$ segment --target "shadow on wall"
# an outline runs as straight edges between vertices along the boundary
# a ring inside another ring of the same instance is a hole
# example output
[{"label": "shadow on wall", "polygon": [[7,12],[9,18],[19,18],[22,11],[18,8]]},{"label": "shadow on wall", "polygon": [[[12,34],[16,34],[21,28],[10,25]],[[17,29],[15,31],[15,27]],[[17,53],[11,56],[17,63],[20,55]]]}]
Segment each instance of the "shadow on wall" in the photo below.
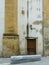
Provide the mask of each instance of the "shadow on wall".
[{"label": "shadow on wall", "polygon": [[4,0],[0,0],[0,57],[2,54],[2,38],[4,30],[4,11],[5,7],[3,6],[5,6],[4,2],[6,1]]}]

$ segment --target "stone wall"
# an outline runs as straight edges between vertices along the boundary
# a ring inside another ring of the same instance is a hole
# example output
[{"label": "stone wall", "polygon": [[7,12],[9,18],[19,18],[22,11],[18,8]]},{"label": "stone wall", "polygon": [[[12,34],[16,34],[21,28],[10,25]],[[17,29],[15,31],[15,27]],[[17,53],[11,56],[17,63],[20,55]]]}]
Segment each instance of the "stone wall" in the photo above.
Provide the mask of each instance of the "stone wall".
[{"label": "stone wall", "polygon": [[[42,11],[43,11],[42,6],[43,8],[42,0],[40,0],[40,2],[38,2],[39,4],[40,3],[40,5],[38,4],[34,4],[37,3],[37,2],[36,0],[28,0],[29,2],[29,4],[28,9],[27,6],[27,0],[22,0],[18,0],[18,29],[19,37],[20,41],[19,39],[20,45],[20,53],[22,54],[26,54],[27,52],[27,42],[25,41],[27,41],[25,37],[27,37],[27,23],[29,23],[29,30],[28,34],[29,32],[29,37],[35,37],[36,38],[37,36],[38,40],[37,53],[38,54],[44,55],[43,54],[43,41],[42,28],[42,20],[43,22],[42,14],[43,16]],[[40,8],[41,9],[40,12],[36,10],[36,8]],[[29,14],[28,12],[28,18],[27,16],[27,8],[28,10]],[[21,13],[23,9],[24,13],[24,14]],[[40,14],[40,18],[36,18],[39,16]],[[32,27],[32,31],[30,27],[30,25]],[[34,1],[34,2],[33,3],[33,1]],[[36,5],[37,5],[37,6],[36,7]]]},{"label": "stone wall", "polygon": [[[27,0],[18,0],[18,28],[19,40],[20,50],[20,54],[27,54],[27,42],[25,37],[27,36],[26,32],[27,28],[26,29],[27,25]],[[22,14],[22,11],[24,11],[24,14]]]},{"label": "stone wall", "polygon": [[[0,31],[0,57],[2,54],[1,52],[2,52],[2,36],[4,32],[7,32],[7,33],[10,32],[11,33],[13,31],[13,34],[15,32],[17,33],[18,32],[20,36],[20,41],[19,42],[20,42],[21,53],[23,54],[27,53],[26,48],[27,48],[26,39],[24,37],[26,37],[26,28],[25,28],[27,25],[26,24],[27,24],[27,3],[26,4],[27,0],[25,0],[24,1],[22,0],[20,1],[20,0],[18,0],[19,1],[18,3],[16,2],[17,0],[12,0],[12,1],[11,0],[0,0],[0,4],[1,6],[0,6],[0,14],[2,15],[0,16],[0,25],[1,26],[0,29],[1,31]],[[44,18],[43,25],[44,25],[43,32],[44,32],[44,53],[45,55],[49,55],[48,51],[49,50],[47,46],[49,46],[49,31],[48,30],[49,30],[49,0],[43,0],[43,6],[42,6],[43,7],[43,18]],[[33,25],[33,31],[35,31],[36,34],[36,31],[37,31],[38,39],[39,41],[38,41],[38,54],[43,54],[43,52],[42,53],[43,49],[42,49],[43,48],[43,37],[42,37],[43,35],[42,35],[42,22],[38,21],[37,22],[35,21],[33,24],[31,23]],[[17,12],[16,12],[16,14],[15,14],[15,11],[17,11],[17,6],[15,6],[15,4],[13,5],[13,4],[11,4],[11,3],[17,3],[16,5],[18,4],[20,4],[18,5],[18,11],[19,13],[18,13],[18,20],[17,20],[17,16],[16,16]],[[8,3],[6,4],[8,6],[6,7],[8,11],[7,12],[5,12],[5,3]],[[22,10],[25,11],[24,14],[22,15]],[[6,16],[7,17],[8,16],[8,18],[4,20],[5,17],[4,16]],[[10,5],[12,8],[9,7],[8,4]],[[8,18],[11,18],[8,21],[7,20]],[[17,26],[17,22],[16,21],[19,21]],[[11,11],[13,12],[10,14]],[[14,15],[12,15],[12,13],[14,14]],[[13,8],[13,6],[15,7]],[[6,13],[6,15],[4,15]],[[15,22],[13,22],[14,20]],[[13,24],[11,25],[11,23]],[[19,29],[17,27],[19,27]],[[17,29],[19,30],[17,31]],[[45,46],[47,47],[45,48]],[[22,7],[23,4],[23,7]],[[9,1],[7,2],[7,1]],[[13,1],[15,1],[13,2]],[[24,5],[26,5],[24,6]],[[10,13],[8,14],[8,13]],[[11,17],[11,16],[13,16]],[[15,18],[16,17],[16,19]],[[20,22],[20,21],[22,21]],[[9,23],[9,22],[11,22]],[[16,22],[16,24],[15,23]],[[20,24],[22,24],[20,25]],[[10,28],[10,30],[9,29]],[[4,30],[6,30],[4,31]],[[35,31],[35,30],[37,30]],[[22,48],[23,47],[23,49]],[[40,51],[40,50],[42,50]],[[31,1],[31,0],[30,0]],[[6,1],[6,2],[5,2]],[[11,1],[11,2],[10,2]],[[10,2],[10,3],[9,2]],[[11,5],[10,4],[11,4]],[[7,7],[8,7],[8,8]],[[15,8],[16,8],[16,9]],[[9,12],[10,11],[10,12]],[[14,11],[14,12],[13,11]],[[14,16],[15,15],[15,16]],[[14,19],[13,18],[14,18]],[[6,20],[6,21],[5,20]],[[5,22],[4,21],[5,21]],[[7,22],[6,21],[7,21]],[[13,22],[13,23],[12,22]],[[22,30],[23,29],[23,30]],[[18,32],[19,31],[19,32]],[[22,33],[23,32],[23,33]],[[46,50],[46,51],[45,51]],[[47,53],[48,53],[48,54]]]},{"label": "stone wall", "polygon": [[18,18],[18,0],[5,0],[5,33],[18,33],[18,24],[17,26]]},{"label": "stone wall", "polygon": [[2,52],[3,56],[4,57],[9,57],[13,55],[18,55],[19,51],[19,39],[17,35],[18,35],[18,0],[5,0],[5,31],[3,35],[3,44],[2,42],[3,50],[2,48],[3,54]]},{"label": "stone wall", "polygon": [[44,28],[44,56],[49,56],[49,25],[45,25]]},{"label": "stone wall", "polygon": [[4,34],[3,39],[3,54],[2,52],[3,56],[4,57],[8,57],[16,55],[19,55],[19,36],[15,34],[11,35],[13,34],[9,35],[11,34]]},{"label": "stone wall", "polygon": [[48,56],[49,54],[49,0],[44,0],[43,4],[44,4],[43,10],[44,12],[44,19],[43,26],[44,28],[43,27],[44,31],[43,29],[44,35],[44,56]]},{"label": "stone wall", "polygon": [[2,37],[4,30],[4,20],[5,16],[4,18],[5,14],[5,0],[0,0],[0,58],[2,55],[2,39],[3,35]]}]

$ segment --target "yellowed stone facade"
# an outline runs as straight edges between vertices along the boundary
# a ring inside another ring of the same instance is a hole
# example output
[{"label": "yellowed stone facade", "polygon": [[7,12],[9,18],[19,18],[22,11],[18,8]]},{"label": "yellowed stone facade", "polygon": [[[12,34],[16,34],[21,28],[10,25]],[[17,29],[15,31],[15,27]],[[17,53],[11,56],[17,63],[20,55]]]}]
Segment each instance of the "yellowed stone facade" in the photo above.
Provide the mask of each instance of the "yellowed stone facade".
[{"label": "yellowed stone facade", "polygon": [[18,0],[5,0],[5,33],[17,33],[18,31],[18,27],[17,23],[18,21]]},{"label": "yellowed stone facade", "polygon": [[19,42],[18,29],[18,0],[5,0],[5,31],[3,35],[3,57],[9,57],[14,55],[18,55],[19,53]]},{"label": "yellowed stone facade", "polygon": [[43,3],[44,4],[43,8],[44,14],[43,12],[44,17],[43,15],[44,19],[44,24],[48,24],[49,22],[49,0],[44,0]]},{"label": "yellowed stone facade", "polygon": [[15,35],[7,34],[9,35],[4,34],[3,39],[3,57],[9,57],[15,55],[19,55],[19,36],[14,34]]},{"label": "yellowed stone facade", "polygon": [[44,29],[43,27],[44,31],[43,30],[44,34],[44,56],[49,56],[49,0],[44,0],[43,4],[44,3],[43,9],[44,11],[44,15],[43,13],[44,17],[43,15],[44,19],[44,23],[43,21]]},{"label": "yellowed stone facade", "polygon": [[[7,34],[6,36],[5,35],[3,36],[3,55],[4,57],[10,57],[11,55],[17,55],[17,53],[20,53],[18,52],[19,51],[19,36],[17,36],[18,33],[18,0],[5,0],[5,34]],[[43,32],[44,32],[44,54],[46,56],[49,55],[49,41],[48,41],[49,40],[49,35],[48,34],[49,34],[49,0],[45,0],[43,1],[43,17],[44,19],[43,19],[43,25],[44,25],[44,28],[43,28],[44,29]],[[11,34],[13,34],[11,35]],[[9,48],[9,47],[11,47]],[[16,51],[17,50],[17,52]],[[25,5],[24,5],[25,6]],[[8,34],[9,34],[9,35]],[[13,35],[14,34],[14,35]],[[16,35],[16,36],[15,35]],[[16,38],[15,37],[16,37]],[[42,51],[43,51],[43,50]]]}]

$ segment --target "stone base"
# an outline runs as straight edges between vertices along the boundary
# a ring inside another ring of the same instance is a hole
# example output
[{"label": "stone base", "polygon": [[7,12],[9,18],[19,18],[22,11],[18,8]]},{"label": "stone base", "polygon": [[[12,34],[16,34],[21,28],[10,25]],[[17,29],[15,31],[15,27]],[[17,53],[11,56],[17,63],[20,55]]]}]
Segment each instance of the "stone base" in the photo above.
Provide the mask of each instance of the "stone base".
[{"label": "stone base", "polygon": [[48,24],[44,26],[44,56],[49,56],[49,24]]},{"label": "stone base", "polygon": [[3,37],[3,57],[8,57],[12,56],[20,54],[19,53],[19,36],[15,34],[4,34]]}]

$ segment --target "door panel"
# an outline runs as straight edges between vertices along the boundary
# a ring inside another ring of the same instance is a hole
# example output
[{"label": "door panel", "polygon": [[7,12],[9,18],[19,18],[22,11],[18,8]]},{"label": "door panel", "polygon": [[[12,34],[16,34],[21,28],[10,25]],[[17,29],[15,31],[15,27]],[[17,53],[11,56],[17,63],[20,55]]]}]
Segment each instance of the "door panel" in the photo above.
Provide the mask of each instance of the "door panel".
[{"label": "door panel", "polygon": [[29,55],[32,54],[36,54],[36,39],[27,39],[27,50]]}]

